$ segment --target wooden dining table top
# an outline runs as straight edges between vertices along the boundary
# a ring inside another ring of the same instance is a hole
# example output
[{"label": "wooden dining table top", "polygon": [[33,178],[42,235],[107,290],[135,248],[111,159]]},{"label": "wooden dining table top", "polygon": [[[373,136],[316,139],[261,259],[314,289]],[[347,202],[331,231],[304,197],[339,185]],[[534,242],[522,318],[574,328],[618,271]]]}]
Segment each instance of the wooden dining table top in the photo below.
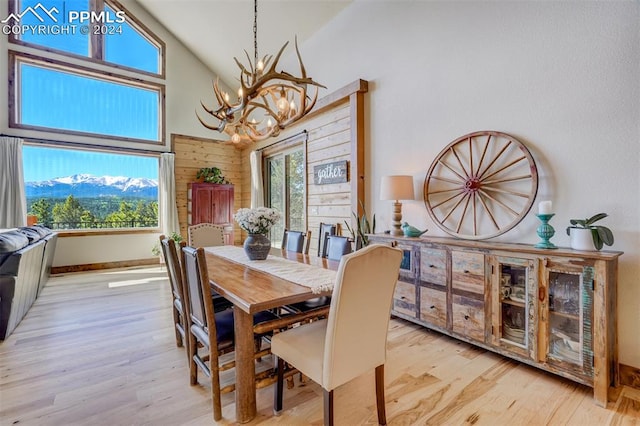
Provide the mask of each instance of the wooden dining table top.
[{"label": "wooden dining table top", "polygon": [[[266,272],[253,269],[249,266],[240,264],[205,250],[209,278],[212,288],[229,300],[237,307],[250,314],[278,307],[284,305],[298,302],[325,295],[330,295],[330,292],[318,293],[313,293],[311,288],[275,276]],[[281,257],[300,263],[318,266],[326,269],[337,270],[340,262],[314,256],[285,251],[278,249],[272,249],[269,255]]]}]

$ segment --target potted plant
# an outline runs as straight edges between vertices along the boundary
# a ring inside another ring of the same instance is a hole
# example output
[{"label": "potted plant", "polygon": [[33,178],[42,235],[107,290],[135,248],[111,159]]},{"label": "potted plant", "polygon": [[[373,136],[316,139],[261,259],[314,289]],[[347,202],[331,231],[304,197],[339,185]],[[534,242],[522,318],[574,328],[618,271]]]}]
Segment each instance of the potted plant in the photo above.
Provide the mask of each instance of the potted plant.
[{"label": "potted plant", "polygon": [[586,251],[601,250],[604,245],[611,246],[614,242],[614,237],[612,231],[607,227],[599,225],[594,225],[594,223],[608,216],[606,213],[600,213],[586,219],[570,219],[571,226],[567,227],[566,231],[571,239],[571,248]]},{"label": "potted plant", "polygon": [[208,168],[201,168],[197,173],[196,178],[204,180],[202,181],[208,183],[221,184],[231,184],[223,175],[221,170],[217,167],[210,167]]},{"label": "potted plant", "polygon": [[[151,250],[153,255],[159,256],[160,258],[160,262],[163,263],[164,259],[161,253],[160,243],[156,243],[152,248]],[[181,235],[175,232],[172,232],[169,236],[169,238],[173,240],[178,244],[183,241],[183,239]]]},{"label": "potted plant", "polygon": [[353,227],[345,220],[344,222],[348,231],[351,235],[357,246],[362,245],[356,249],[367,246],[369,242],[367,234],[375,233],[376,223],[375,213],[372,217],[372,222],[369,221],[362,201],[359,202],[363,212],[362,217],[358,217],[357,212],[352,212],[353,217],[357,225]]}]

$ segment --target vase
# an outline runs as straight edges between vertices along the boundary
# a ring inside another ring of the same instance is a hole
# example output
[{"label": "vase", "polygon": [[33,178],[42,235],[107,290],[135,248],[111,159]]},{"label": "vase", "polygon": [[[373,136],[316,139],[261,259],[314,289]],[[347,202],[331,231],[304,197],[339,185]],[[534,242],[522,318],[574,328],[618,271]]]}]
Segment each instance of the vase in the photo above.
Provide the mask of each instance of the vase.
[{"label": "vase", "polygon": [[593,240],[592,231],[591,229],[575,228],[570,228],[570,242],[571,248],[575,250],[586,251],[596,251],[596,249]]},{"label": "vase", "polygon": [[249,234],[245,240],[243,245],[245,253],[250,260],[265,260],[267,257],[271,248],[271,243],[269,239],[265,235],[261,234]]}]

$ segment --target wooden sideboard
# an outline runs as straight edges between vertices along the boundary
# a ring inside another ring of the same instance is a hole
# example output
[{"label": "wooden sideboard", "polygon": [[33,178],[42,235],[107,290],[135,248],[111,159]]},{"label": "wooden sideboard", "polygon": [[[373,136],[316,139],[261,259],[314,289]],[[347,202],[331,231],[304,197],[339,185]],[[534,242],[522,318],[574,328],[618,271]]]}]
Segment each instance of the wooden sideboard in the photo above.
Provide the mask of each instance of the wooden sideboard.
[{"label": "wooden sideboard", "polygon": [[616,289],[619,251],[584,252],[561,248],[553,250],[538,249],[530,245],[431,237],[413,238],[377,234],[369,236],[371,242],[390,243],[402,249],[404,254],[391,312],[396,316],[586,385],[593,387],[595,403],[606,407],[609,387],[618,385]]}]

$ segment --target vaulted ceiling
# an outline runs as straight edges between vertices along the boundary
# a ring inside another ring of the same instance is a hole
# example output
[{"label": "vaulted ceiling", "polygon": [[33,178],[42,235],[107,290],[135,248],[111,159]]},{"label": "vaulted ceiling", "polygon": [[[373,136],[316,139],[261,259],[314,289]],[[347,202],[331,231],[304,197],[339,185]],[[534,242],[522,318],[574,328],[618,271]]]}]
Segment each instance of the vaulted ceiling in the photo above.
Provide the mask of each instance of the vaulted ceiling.
[{"label": "vaulted ceiling", "polygon": [[[140,4],[228,85],[235,88],[239,75],[239,69],[233,58],[237,58],[246,65],[245,49],[253,61],[253,44],[254,2],[250,0],[137,0]],[[258,5],[258,52],[260,57],[269,54],[275,55],[285,42],[290,42],[286,52],[293,55],[294,49],[293,44],[296,34],[300,45],[309,37],[321,28],[351,2],[351,0],[259,0]],[[304,60],[304,49],[301,54]]]}]

